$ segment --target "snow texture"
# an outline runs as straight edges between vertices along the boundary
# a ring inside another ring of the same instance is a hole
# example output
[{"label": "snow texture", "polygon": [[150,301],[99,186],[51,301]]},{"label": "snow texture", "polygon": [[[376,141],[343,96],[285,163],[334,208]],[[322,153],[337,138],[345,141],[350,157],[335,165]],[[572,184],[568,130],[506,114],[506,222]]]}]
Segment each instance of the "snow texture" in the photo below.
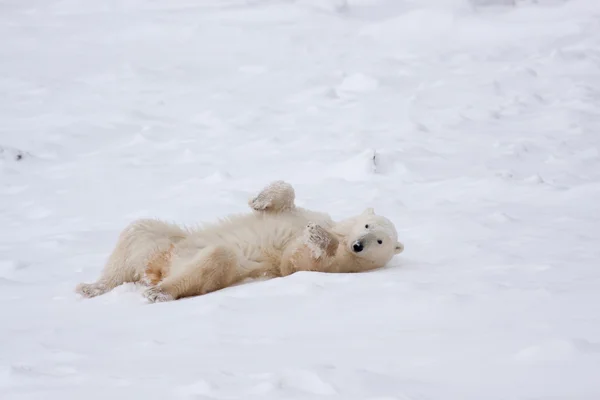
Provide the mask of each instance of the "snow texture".
[{"label": "snow texture", "polygon": [[[3,0],[0,7],[0,400],[142,399],[547,400],[597,400],[600,396],[600,11],[598,0],[299,0],[295,1],[239,0]],[[155,217],[190,225],[249,210],[248,200],[268,182],[281,179],[293,183],[298,206],[324,210],[338,220],[370,208],[394,221],[406,250],[383,269],[363,274],[298,273],[285,278],[244,283],[203,297],[148,305],[141,285],[127,284],[94,299],[78,299],[73,290],[77,283],[95,281],[121,229],[137,217]]]}]

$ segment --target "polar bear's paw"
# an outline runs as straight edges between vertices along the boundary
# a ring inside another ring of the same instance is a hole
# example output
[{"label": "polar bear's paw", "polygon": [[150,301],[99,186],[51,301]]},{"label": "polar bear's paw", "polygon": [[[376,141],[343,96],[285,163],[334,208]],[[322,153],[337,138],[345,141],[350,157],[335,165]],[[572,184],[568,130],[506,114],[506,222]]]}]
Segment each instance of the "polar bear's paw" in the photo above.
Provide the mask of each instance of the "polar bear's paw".
[{"label": "polar bear's paw", "polygon": [[304,242],[311,252],[312,256],[317,259],[322,257],[325,253],[329,256],[333,256],[335,253],[339,243],[337,239],[330,233],[322,227],[314,222],[310,222],[306,227],[304,235]]},{"label": "polar bear's paw", "polygon": [[165,302],[174,300],[174,297],[163,289],[157,286],[153,286],[143,292],[143,295],[150,303]]},{"label": "polar bear's paw", "polygon": [[294,189],[289,183],[279,180],[281,181],[274,181],[267,186],[255,197],[249,200],[248,204],[253,210],[266,212],[271,211],[280,212],[290,210],[294,207],[295,193]]},{"label": "polar bear's paw", "polygon": [[76,286],[75,291],[84,297],[90,298],[98,296],[103,294],[107,292],[108,290],[107,286],[101,282],[91,283],[93,284],[82,283]]}]

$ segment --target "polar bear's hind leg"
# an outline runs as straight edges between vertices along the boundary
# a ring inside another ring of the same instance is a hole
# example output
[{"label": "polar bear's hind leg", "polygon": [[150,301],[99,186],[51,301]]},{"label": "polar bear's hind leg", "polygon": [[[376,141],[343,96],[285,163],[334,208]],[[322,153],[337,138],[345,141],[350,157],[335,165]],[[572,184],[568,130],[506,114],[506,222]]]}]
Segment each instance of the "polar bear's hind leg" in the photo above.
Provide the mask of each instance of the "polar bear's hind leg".
[{"label": "polar bear's hind leg", "polygon": [[94,297],[105,293],[124,283],[144,281],[152,282],[155,278],[161,279],[164,274],[164,269],[151,268],[161,260],[174,244],[185,238],[187,234],[184,230],[174,225],[160,221],[149,219],[142,219],[133,222],[122,231],[115,247],[108,259],[97,282],[93,283],[80,283],[74,291],[85,297]]},{"label": "polar bear's hind leg", "polygon": [[292,211],[295,207],[295,190],[289,183],[280,180],[272,182],[260,191],[258,195],[250,199],[248,203],[251,209],[256,212],[273,213],[279,213]]},{"label": "polar bear's hind leg", "polygon": [[159,251],[154,254],[148,262],[145,268],[144,275],[142,279],[143,282],[149,285],[156,285],[160,282],[167,276],[170,269],[170,264],[175,245],[171,244],[167,250]]},{"label": "polar bear's hind leg", "polygon": [[136,281],[135,268],[132,268],[128,255],[127,238],[122,234],[115,248],[109,257],[99,279],[93,283],[82,283],[76,286],[75,291],[84,297],[95,297],[106,293],[123,283]]},{"label": "polar bear's hind leg", "polygon": [[151,302],[169,301],[181,298],[206,294],[229,286],[237,282],[242,278],[239,272],[240,261],[239,257],[234,250],[226,246],[211,246],[203,249],[192,259],[174,259],[167,277],[157,285],[145,291],[144,296]]},{"label": "polar bear's hind leg", "polygon": [[110,290],[108,286],[103,282],[99,281],[91,284],[85,283],[81,283],[77,285],[75,291],[81,295],[85,297],[91,298],[100,295],[104,294]]}]

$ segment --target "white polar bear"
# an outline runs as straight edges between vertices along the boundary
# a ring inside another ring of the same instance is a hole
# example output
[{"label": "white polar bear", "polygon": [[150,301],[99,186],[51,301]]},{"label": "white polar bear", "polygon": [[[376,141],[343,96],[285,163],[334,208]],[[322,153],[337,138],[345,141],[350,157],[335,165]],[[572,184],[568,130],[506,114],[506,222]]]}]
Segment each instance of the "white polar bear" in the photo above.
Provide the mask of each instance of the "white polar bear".
[{"label": "white polar bear", "polygon": [[295,191],[287,182],[277,181],[270,184],[248,203],[254,212],[230,216],[215,223],[198,229],[184,229],[176,225],[152,219],[137,220],[124,229],[97,282],[90,284],[80,283],[75,290],[86,298],[101,295],[126,282],[140,282],[150,286],[143,294],[151,302],[166,301],[209,293],[232,285],[248,278],[287,276],[297,271],[313,271],[337,273],[366,271],[382,267],[404,250],[403,244],[399,242],[394,224],[388,219],[378,215],[370,208],[359,215],[336,223],[326,214],[295,207]]}]

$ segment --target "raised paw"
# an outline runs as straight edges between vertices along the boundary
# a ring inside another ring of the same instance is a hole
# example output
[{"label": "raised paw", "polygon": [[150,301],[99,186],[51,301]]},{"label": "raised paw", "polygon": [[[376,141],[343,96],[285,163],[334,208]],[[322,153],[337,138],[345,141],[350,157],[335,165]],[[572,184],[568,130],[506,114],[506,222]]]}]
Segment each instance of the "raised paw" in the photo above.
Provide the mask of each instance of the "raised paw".
[{"label": "raised paw", "polygon": [[174,297],[163,289],[157,286],[153,286],[143,292],[143,296],[151,303],[171,301],[174,300]]},{"label": "raised paw", "polygon": [[305,229],[309,239],[315,242],[315,243],[322,242],[324,238],[326,238],[328,235],[327,231],[315,222],[309,222],[306,227]]},{"label": "raised paw", "polygon": [[287,182],[279,180],[271,183],[262,190],[258,195],[251,199],[250,199],[248,203],[251,208],[256,211],[269,212],[269,211],[278,212],[291,210],[294,206],[295,192],[292,186]]},{"label": "raised paw", "polygon": [[329,256],[334,255],[337,249],[339,243],[336,237],[335,237],[321,226],[313,222],[309,222],[306,227],[304,238],[306,244],[312,252],[315,258],[320,258],[324,252]]},{"label": "raised paw", "polygon": [[105,284],[100,282],[90,284],[84,283],[77,285],[75,291],[84,297],[89,298],[95,297],[107,293],[108,289]]}]

